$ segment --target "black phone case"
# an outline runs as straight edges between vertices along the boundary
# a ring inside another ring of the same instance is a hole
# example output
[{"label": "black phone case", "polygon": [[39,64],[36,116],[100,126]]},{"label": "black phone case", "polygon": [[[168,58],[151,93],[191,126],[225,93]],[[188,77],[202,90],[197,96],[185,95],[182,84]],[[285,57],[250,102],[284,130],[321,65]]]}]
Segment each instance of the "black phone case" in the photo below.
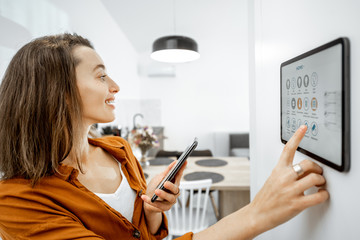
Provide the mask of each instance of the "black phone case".
[{"label": "black phone case", "polygon": [[[159,184],[156,189],[160,189],[166,191],[168,190],[164,187],[164,183],[167,181],[173,182],[175,178],[176,175],[185,162],[188,157],[194,150],[197,146],[198,143],[196,137],[194,141],[190,146],[187,147],[187,148],[179,158],[177,161],[178,161],[175,165],[169,172]],[[155,194],[154,194],[151,199],[151,202],[154,202],[159,197]]]}]

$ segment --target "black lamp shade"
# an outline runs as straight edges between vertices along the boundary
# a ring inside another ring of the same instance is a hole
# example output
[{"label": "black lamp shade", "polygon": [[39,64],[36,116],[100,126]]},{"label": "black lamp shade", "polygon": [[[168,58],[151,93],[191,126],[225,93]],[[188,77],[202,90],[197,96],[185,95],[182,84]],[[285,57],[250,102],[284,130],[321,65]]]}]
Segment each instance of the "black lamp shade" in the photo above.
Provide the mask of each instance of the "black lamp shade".
[{"label": "black lamp shade", "polygon": [[174,62],[172,63],[181,62],[186,62],[195,60],[199,58],[200,56],[198,52],[198,46],[196,42],[192,39],[188,37],[182,36],[167,36],[157,39],[153,44],[153,52],[150,56],[155,60],[163,62]]},{"label": "black lamp shade", "polygon": [[167,37],[162,37],[156,40],[153,44],[153,52],[160,50],[169,49],[183,49],[198,52],[198,47],[196,42],[192,39],[188,37],[182,36],[165,36]]}]

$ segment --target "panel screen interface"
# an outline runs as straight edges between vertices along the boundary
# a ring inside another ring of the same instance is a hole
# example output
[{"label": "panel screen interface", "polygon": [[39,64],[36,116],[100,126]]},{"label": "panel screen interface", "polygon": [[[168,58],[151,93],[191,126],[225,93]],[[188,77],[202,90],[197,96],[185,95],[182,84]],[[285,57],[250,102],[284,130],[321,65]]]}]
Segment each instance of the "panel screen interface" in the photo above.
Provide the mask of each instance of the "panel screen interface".
[{"label": "panel screen interface", "polygon": [[312,157],[341,171],[347,170],[348,166],[343,162],[348,161],[345,144],[349,144],[346,139],[349,139],[345,126],[347,119],[344,114],[346,115],[344,98],[346,83],[344,86],[345,76],[344,71],[346,67],[344,65],[344,40],[330,43],[286,62],[281,65],[281,139],[285,144],[302,124],[307,126],[307,131],[299,146],[298,150]]}]

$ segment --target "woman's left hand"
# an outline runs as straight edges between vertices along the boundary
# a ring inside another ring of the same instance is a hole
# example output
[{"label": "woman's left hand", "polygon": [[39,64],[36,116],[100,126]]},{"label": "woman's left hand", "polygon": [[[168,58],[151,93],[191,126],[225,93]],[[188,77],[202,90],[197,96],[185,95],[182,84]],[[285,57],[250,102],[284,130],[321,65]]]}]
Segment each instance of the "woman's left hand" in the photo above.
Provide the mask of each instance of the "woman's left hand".
[{"label": "woman's left hand", "polygon": [[[178,161],[174,161],[167,167],[165,171],[159,174],[152,179],[148,185],[147,188],[146,194],[142,195],[141,197],[144,202],[144,206],[145,214],[153,212],[161,212],[169,210],[176,202],[178,197],[180,193],[179,186],[181,177],[186,166],[186,162],[175,176],[174,183],[167,181],[164,183],[164,187],[165,187],[167,191],[156,189],[158,185],[176,163]],[[158,196],[157,200],[153,202],[150,201],[154,193]]]}]

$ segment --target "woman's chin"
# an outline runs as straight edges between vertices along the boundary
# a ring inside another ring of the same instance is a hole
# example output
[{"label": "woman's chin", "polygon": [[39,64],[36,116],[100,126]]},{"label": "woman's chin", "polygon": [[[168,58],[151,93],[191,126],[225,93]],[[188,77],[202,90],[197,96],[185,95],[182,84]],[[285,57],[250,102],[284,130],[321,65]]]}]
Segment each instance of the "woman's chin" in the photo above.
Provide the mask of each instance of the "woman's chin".
[{"label": "woman's chin", "polygon": [[107,118],[102,118],[97,120],[96,123],[109,123],[114,121],[115,119],[115,117],[111,117]]},{"label": "woman's chin", "polygon": [[100,122],[97,123],[109,123],[114,121],[116,119],[114,118],[108,120],[104,120]]}]

